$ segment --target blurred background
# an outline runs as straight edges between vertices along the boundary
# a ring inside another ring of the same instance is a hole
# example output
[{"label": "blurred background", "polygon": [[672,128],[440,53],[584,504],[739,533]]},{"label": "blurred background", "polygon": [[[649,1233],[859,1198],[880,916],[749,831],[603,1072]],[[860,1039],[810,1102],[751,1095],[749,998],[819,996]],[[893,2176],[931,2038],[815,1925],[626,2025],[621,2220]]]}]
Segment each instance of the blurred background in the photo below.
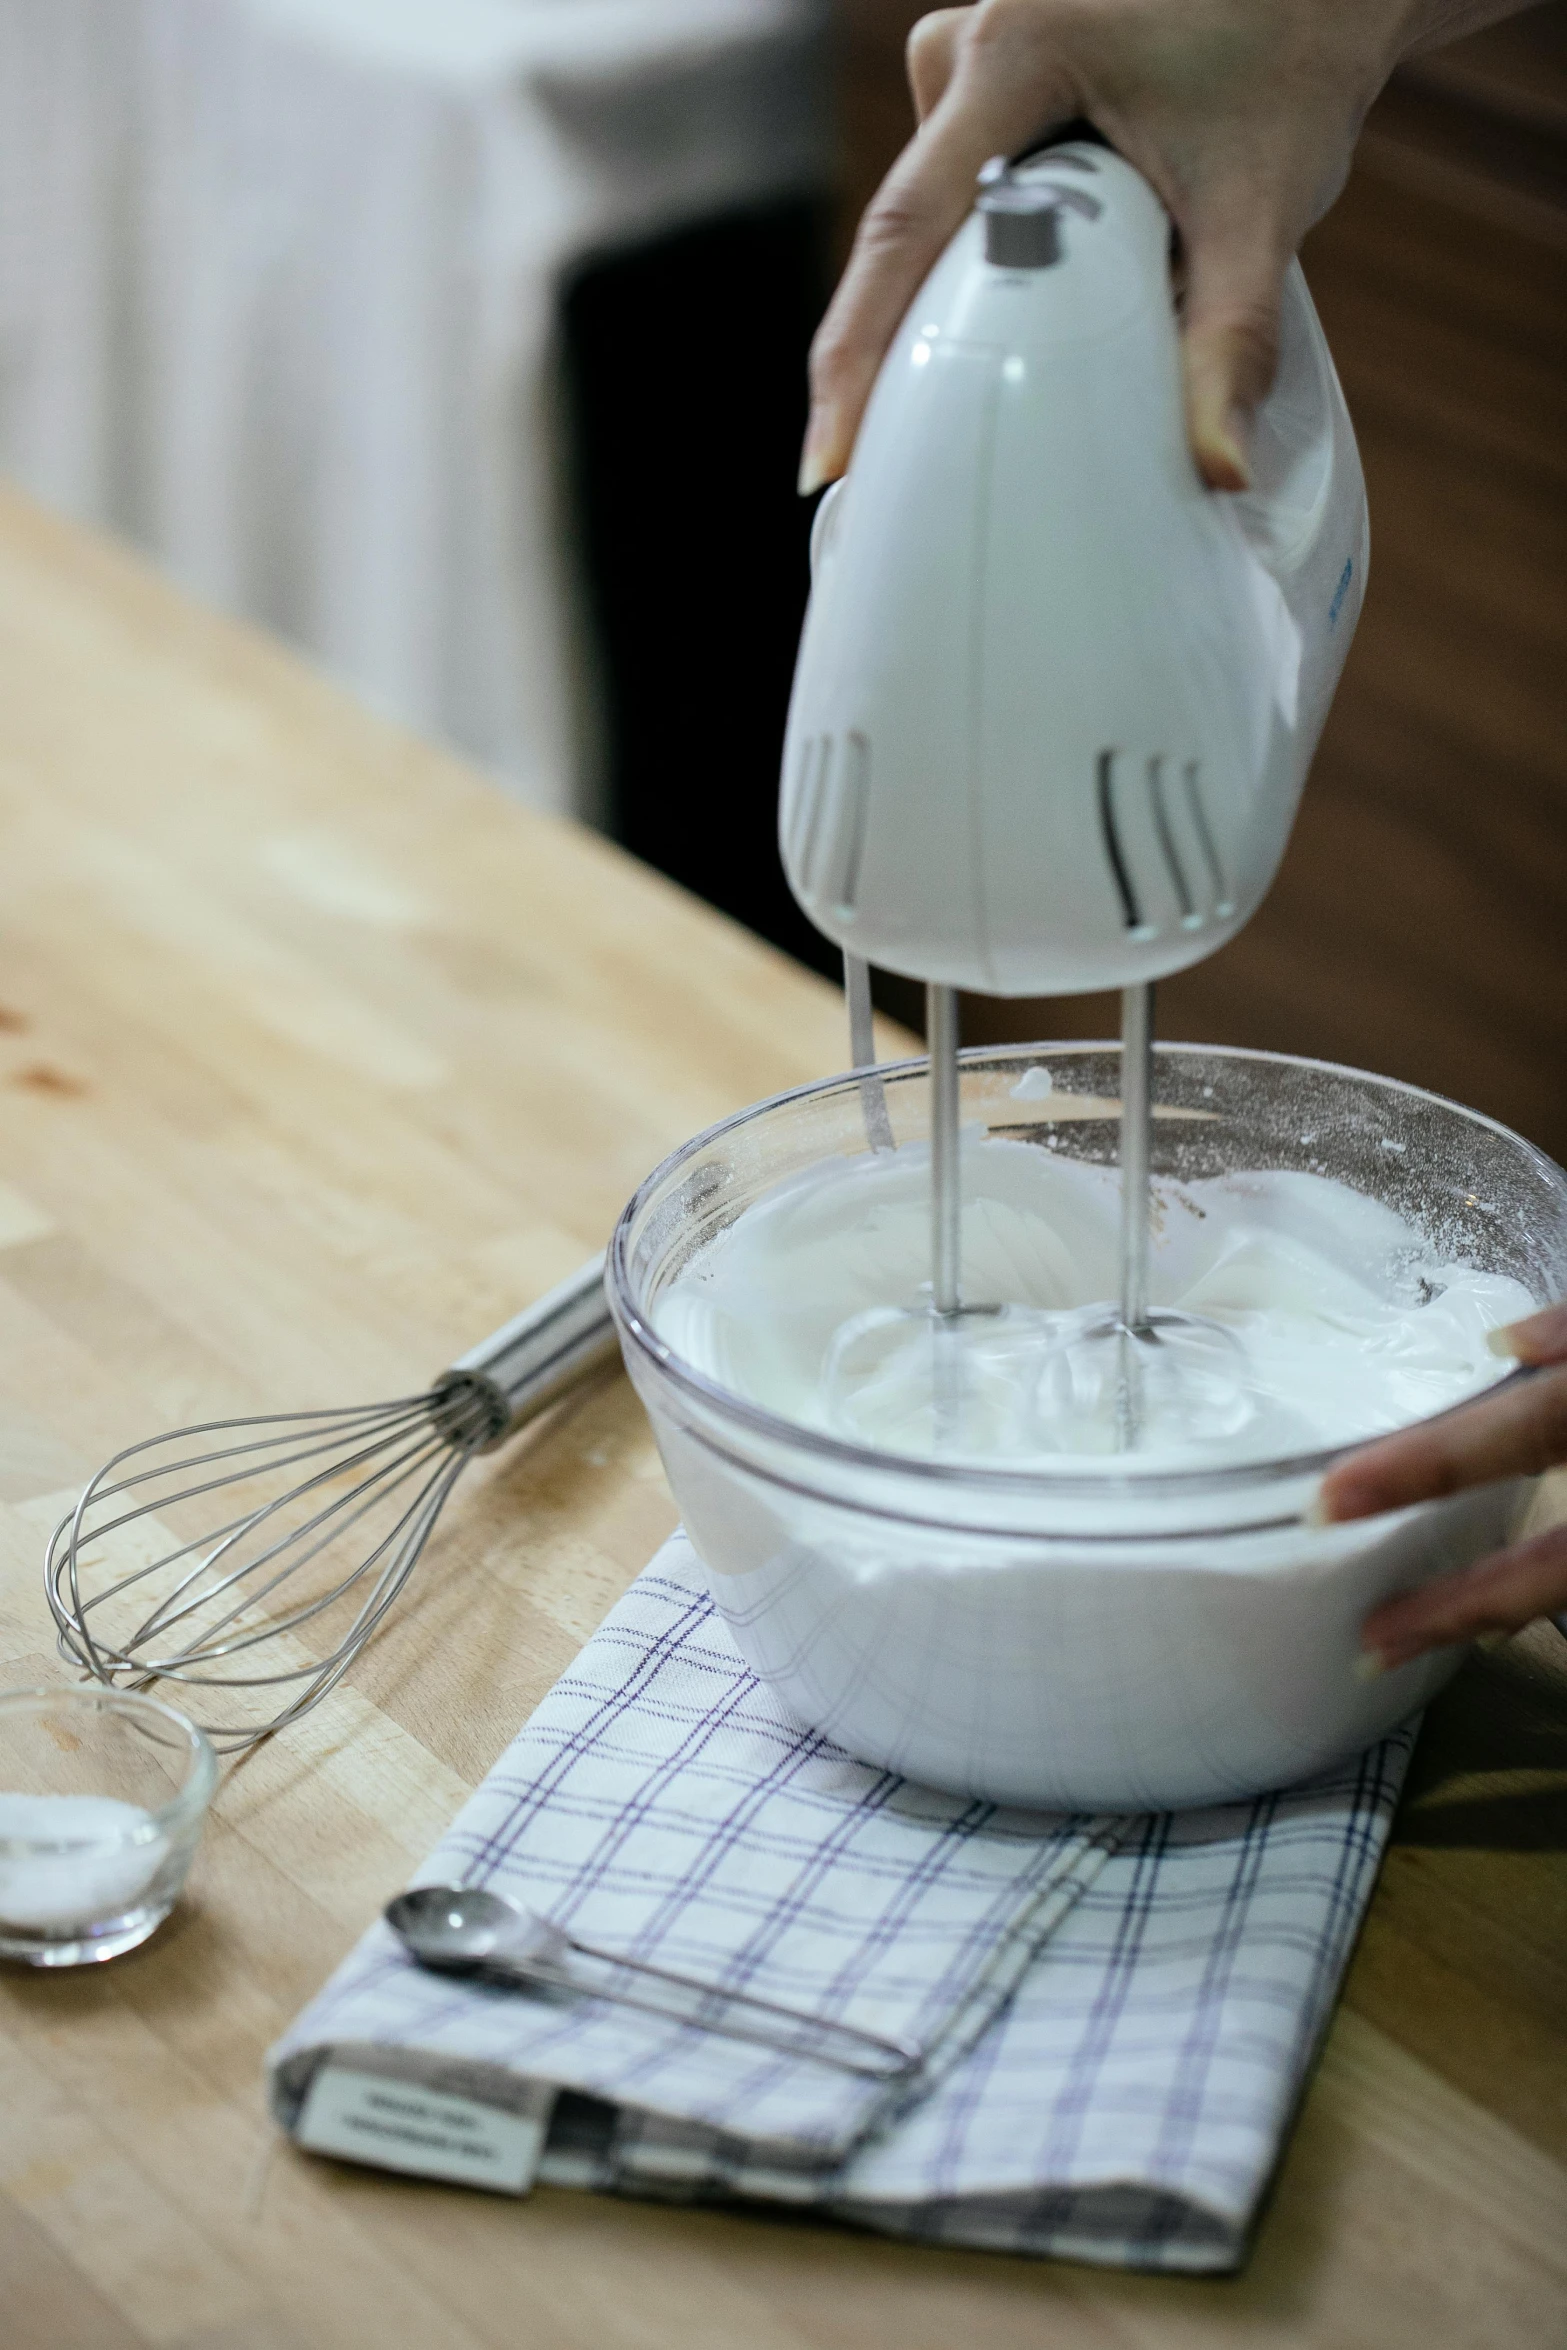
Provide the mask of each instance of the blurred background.
[{"label": "blurred background", "polygon": [[[0,466],[46,501],[133,539],[193,594],[275,628],[376,706],[461,748],[522,799],[600,824],[686,886],[819,969],[834,960],[788,899],[773,840],[779,745],[805,586],[806,511],[794,497],[807,344],[860,209],[912,127],[901,64],[908,0],[0,0]],[[1161,989],[1160,1032],[1354,1061],[1475,1103],[1567,1159],[1567,513],[1562,359],[1567,355],[1567,4],[1556,0],[1404,69],[1372,113],[1349,187],[1303,256],[1363,445],[1374,549],[1365,615],[1282,875],[1260,914],[1231,947]],[[1112,1034],[1115,1005],[1085,999],[965,1006],[966,1039]],[[915,992],[887,982],[884,1005],[917,1023]]]}]

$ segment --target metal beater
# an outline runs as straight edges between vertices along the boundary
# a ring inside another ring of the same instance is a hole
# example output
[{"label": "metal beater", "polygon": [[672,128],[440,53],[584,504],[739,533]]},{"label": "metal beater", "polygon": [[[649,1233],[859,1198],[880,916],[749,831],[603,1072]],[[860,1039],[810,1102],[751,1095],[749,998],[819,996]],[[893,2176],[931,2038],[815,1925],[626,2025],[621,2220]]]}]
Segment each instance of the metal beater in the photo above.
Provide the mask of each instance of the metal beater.
[{"label": "metal beater", "polygon": [[[1143,1433],[1144,1350],[1197,1327],[1196,1317],[1152,1313],[1149,1294],[1149,1243],[1153,1196],[1151,1138],[1154,987],[1149,982],[1123,989],[1120,1142],[1119,1298],[1114,1313],[1074,1336],[1074,1348],[1114,1346],[1116,1448],[1135,1450]],[[961,1241],[962,1202],[960,1140],[959,1007],[956,989],[933,985],[927,987],[927,1039],[931,1070],[929,1104],[931,1191],[931,1298],[934,1315],[950,1325],[969,1310],[963,1297]],[[1211,1330],[1222,1345],[1224,1336],[1203,1323],[1204,1341]],[[947,1376],[959,1375],[954,1362]],[[853,1043],[859,1061],[860,1039]]]},{"label": "metal beater", "polygon": [[[303,1717],[341,1681],[404,1589],[459,1478],[475,1455],[495,1448],[611,1357],[617,1344],[604,1294],[602,1254],[463,1356],[422,1393],[366,1406],[211,1422],[127,1447],[100,1470],[50,1538],[44,1581],[63,1655],[105,1684],[138,1689],[160,1681],[229,1692],[289,1693],[264,1719],[204,1723],[218,1751],[239,1752]],[[198,1523],[216,1495],[240,1505],[216,1527]]]},{"label": "metal beater", "polygon": [[[1158,1436],[1211,1434],[1240,1423],[1249,1412],[1246,1355],[1234,1333],[1208,1317],[1150,1302],[1150,1239],[1155,1195],[1152,1172],[1154,986],[1141,982],[1122,992],[1120,1139],[1119,1290],[1115,1302],[1039,1318],[1040,1426],[1073,1449],[1086,1427],[1109,1421],[1116,1452],[1134,1452]],[[961,1424],[965,1365],[958,1337],[965,1325],[999,1310],[965,1301],[962,1284],[959,1029],[956,991],[932,986],[927,997],[931,1195],[931,1370],[935,1429],[950,1437]]]}]

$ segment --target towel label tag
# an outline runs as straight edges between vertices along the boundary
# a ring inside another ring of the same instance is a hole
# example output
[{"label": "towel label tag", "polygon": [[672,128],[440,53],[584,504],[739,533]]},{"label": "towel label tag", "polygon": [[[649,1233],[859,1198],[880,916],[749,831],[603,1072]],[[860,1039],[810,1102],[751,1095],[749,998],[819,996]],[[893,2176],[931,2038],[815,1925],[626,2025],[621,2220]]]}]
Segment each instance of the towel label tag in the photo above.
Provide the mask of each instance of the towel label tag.
[{"label": "towel label tag", "polygon": [[295,2130],[296,2142],[309,2150],[407,2173],[524,2195],[533,2183],[544,2141],[547,2116],[522,2115],[399,2079],[328,2065],[317,2071]]}]

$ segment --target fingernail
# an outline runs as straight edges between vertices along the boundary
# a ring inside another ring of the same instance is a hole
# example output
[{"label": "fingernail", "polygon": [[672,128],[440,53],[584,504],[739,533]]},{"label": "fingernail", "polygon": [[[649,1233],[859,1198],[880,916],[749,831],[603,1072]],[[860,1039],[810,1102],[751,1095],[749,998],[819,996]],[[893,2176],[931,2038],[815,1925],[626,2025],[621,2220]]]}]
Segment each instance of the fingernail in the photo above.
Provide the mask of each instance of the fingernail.
[{"label": "fingernail", "polygon": [[1354,1678],[1361,1682],[1369,1682],[1379,1678],[1388,1670],[1388,1660],[1381,1652],[1368,1649],[1360,1652],[1353,1661],[1351,1670]]},{"label": "fingernail", "polygon": [[1492,1630],[1477,1636],[1473,1645],[1481,1652],[1490,1653],[1505,1645],[1512,1636],[1510,1632],[1503,1630]]},{"label": "fingernail", "polygon": [[1515,1333],[1516,1326],[1505,1326],[1491,1329],[1486,1334],[1486,1347],[1494,1354],[1506,1360],[1518,1360]]},{"label": "fingernail", "polygon": [[1300,1524],[1309,1528],[1323,1528],[1335,1522],[1331,1514],[1321,1485],[1300,1513]]},{"label": "fingernail", "polygon": [[834,477],[836,469],[833,460],[836,437],[836,410],[826,404],[811,408],[798,476],[798,494],[803,497],[812,495]]}]

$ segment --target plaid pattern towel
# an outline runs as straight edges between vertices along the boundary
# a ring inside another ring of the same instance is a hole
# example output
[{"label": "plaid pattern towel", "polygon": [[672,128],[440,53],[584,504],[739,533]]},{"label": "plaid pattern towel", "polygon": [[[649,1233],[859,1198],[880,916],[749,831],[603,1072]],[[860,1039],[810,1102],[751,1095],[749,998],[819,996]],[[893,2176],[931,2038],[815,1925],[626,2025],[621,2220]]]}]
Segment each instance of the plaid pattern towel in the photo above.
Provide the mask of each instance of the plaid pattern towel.
[{"label": "plaid pattern towel", "polygon": [[786,1719],[734,1652],[689,1544],[677,1534],[614,1610],[419,1871],[419,1881],[491,1883],[588,1941],[920,2047],[914,2079],[892,2084],[625,2007],[487,1987],[418,1969],[383,1925],[374,1926],[269,2057],[275,2112],[293,2128],[318,2068],[333,2058],[549,2119],[540,2177],[636,2194],[755,2196],[816,2205],[897,2234],[1155,2267],[1222,2270],[1238,2261],[1369,1894],[1413,1732],[1399,1733],[1340,1774],[1286,1794],[1210,1812],[1112,1820],[1027,1813],[935,1793],[864,1765]]}]

